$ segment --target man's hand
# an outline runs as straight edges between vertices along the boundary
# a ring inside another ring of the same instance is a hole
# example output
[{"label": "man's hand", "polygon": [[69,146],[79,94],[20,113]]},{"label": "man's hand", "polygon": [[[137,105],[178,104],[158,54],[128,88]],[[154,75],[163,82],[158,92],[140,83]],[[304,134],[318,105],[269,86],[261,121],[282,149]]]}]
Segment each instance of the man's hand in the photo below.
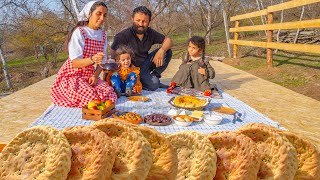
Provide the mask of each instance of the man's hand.
[{"label": "man's hand", "polygon": [[92,86],[96,85],[98,81],[98,78],[97,77],[93,75],[93,77],[92,75],[89,79],[89,84]]},{"label": "man's hand", "polygon": [[207,74],[206,73],[205,69],[200,67],[198,70],[198,73],[203,75]]},{"label": "man's hand", "polygon": [[163,65],[163,60],[165,52],[162,48],[160,48],[155,55],[153,59],[153,61],[157,68],[158,67],[159,67]]}]

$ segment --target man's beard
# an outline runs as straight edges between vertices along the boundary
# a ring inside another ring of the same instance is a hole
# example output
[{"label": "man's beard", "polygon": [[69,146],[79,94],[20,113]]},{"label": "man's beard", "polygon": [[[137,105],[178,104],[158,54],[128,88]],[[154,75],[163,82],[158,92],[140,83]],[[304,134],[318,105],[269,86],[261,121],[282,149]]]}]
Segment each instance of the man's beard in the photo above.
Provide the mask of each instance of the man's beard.
[{"label": "man's beard", "polygon": [[[134,23],[133,24],[133,28],[136,34],[143,34],[147,31],[148,27],[140,26],[139,26]],[[144,29],[137,29],[141,27]]]}]

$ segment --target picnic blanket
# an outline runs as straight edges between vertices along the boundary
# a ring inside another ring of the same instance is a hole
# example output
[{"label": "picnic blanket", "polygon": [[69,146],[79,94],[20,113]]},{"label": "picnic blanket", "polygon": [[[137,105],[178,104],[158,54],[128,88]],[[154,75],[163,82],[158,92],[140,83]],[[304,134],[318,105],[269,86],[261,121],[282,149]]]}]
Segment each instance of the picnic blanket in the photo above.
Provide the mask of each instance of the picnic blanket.
[{"label": "picnic blanket", "polygon": [[[202,121],[198,122],[194,122],[189,126],[185,127],[179,126],[174,123],[168,126],[151,126],[145,123],[139,124],[142,126],[149,126],[163,133],[172,133],[182,131],[195,131],[206,134],[213,132],[224,131],[233,131],[246,124],[253,123],[264,123],[280,129],[285,129],[276,122],[247,105],[243,102],[220,90],[222,97],[221,99],[212,99],[210,103],[205,110],[205,114],[208,113],[211,108],[223,105],[228,106],[236,110],[242,114],[241,121],[232,122],[233,118],[233,115],[221,115],[224,117],[220,125],[210,125]],[[159,89],[155,91],[142,91],[142,95],[148,97],[150,101],[144,102],[129,101],[126,96],[119,98],[116,105],[116,110],[136,112],[143,116],[153,113],[161,113],[166,114],[173,107],[167,102],[175,95],[166,93],[165,89]],[[68,127],[80,125],[81,126],[88,126],[96,121],[86,120],[82,119],[82,112],[81,108],[69,108],[53,105],[52,105],[37,119],[33,123],[29,125],[29,127],[41,125],[44,126],[51,126],[61,130]]]}]

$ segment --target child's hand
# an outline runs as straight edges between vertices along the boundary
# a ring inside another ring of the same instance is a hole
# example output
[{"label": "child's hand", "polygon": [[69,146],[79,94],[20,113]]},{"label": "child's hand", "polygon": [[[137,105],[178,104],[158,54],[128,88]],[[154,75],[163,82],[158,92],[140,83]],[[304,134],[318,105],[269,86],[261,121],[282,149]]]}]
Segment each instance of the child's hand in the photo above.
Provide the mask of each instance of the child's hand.
[{"label": "child's hand", "polygon": [[96,85],[98,81],[98,78],[97,77],[93,75],[93,77],[92,75],[89,79],[89,84],[92,86]]},{"label": "child's hand", "polygon": [[206,72],[205,68],[201,68],[201,66],[198,70],[198,73],[204,75],[206,74]]}]

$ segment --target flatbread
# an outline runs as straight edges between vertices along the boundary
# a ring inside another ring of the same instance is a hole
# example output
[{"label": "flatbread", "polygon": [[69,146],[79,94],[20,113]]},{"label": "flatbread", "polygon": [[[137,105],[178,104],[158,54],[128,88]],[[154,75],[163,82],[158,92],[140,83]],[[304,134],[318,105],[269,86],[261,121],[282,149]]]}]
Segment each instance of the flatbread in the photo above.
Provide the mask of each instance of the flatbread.
[{"label": "flatbread", "polygon": [[320,157],[319,152],[316,147],[305,139],[299,136],[287,131],[280,131],[279,133],[287,138],[297,151],[298,155],[298,163],[299,163],[297,172],[296,173],[294,179],[299,180],[303,179],[304,180],[311,180],[320,179]]},{"label": "flatbread", "polygon": [[97,129],[90,127],[77,126],[63,130],[64,135],[66,136],[71,146],[72,154],[72,160],[71,169],[68,175],[68,179],[85,179],[92,180],[105,179],[109,179],[111,175],[113,166],[115,159],[115,154],[113,150],[111,138],[110,138],[103,132]]},{"label": "flatbread", "polygon": [[113,146],[113,150],[116,155],[115,162],[113,166],[111,178],[109,179],[145,179],[147,176],[152,164],[152,153],[150,144],[148,142],[140,132],[136,131],[131,127],[122,123],[113,121],[108,119],[104,119],[96,122],[92,126],[106,133],[112,140]]},{"label": "flatbread", "polygon": [[255,143],[251,139],[244,135],[232,132],[216,132],[218,133],[213,133],[207,136],[215,148],[217,156],[217,169],[216,174],[214,178],[216,180],[226,180],[224,179],[232,180],[245,179],[243,180],[250,179],[257,179],[257,174],[259,170],[261,160]]},{"label": "flatbread", "polygon": [[215,150],[212,144],[209,139],[205,136],[196,132],[181,132],[173,134],[166,137],[171,143],[177,152],[178,158],[178,171],[177,178],[178,180],[187,179],[212,180],[215,175],[217,158]]},{"label": "flatbread", "polygon": [[137,126],[138,128],[151,145],[153,158],[153,163],[149,172],[147,179],[150,180],[160,179],[163,180],[173,180],[175,179],[177,175],[178,161],[177,155],[173,147],[163,134],[151,128],[141,126]]},{"label": "flatbread", "polygon": [[35,126],[21,132],[8,143],[0,155],[0,175],[1,179],[46,179],[50,180],[57,179],[66,179],[71,166],[71,149],[67,139],[63,134],[56,129],[46,126]]},{"label": "flatbread", "polygon": [[249,124],[244,126],[237,130],[237,132],[241,133],[247,136],[253,140],[256,144],[262,160],[260,168],[258,174],[258,179],[293,179],[298,167],[297,152],[290,142],[284,137],[280,136],[277,132],[265,127],[254,124]]}]

